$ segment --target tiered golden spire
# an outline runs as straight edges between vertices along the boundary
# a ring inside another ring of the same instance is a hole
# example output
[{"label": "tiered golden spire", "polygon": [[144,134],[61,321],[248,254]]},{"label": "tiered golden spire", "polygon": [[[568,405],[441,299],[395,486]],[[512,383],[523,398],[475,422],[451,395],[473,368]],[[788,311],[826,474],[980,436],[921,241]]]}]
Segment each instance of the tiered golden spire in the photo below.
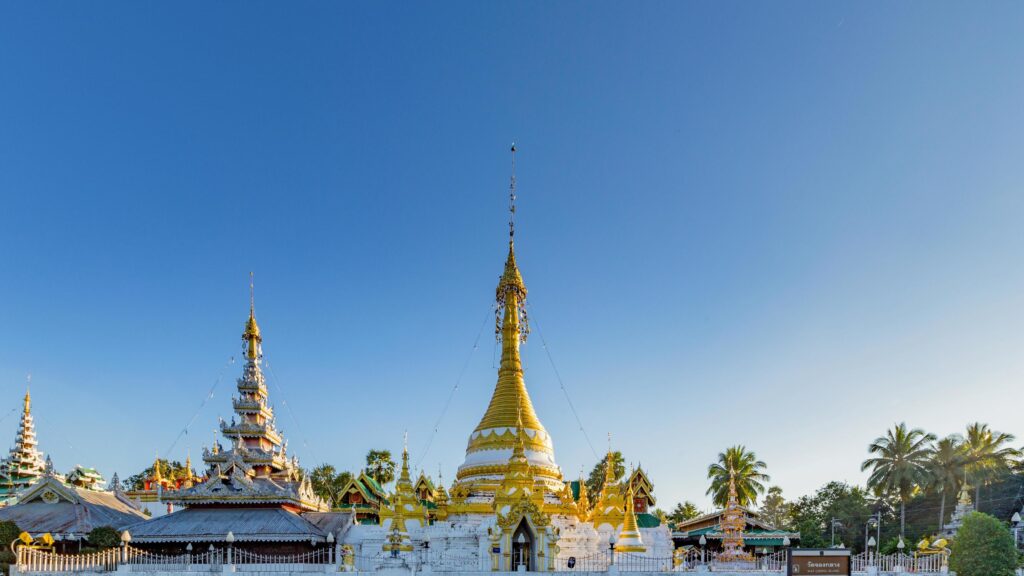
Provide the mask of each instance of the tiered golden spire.
[{"label": "tiered golden spire", "polygon": [[584,480],[581,469],[579,481],[579,495],[577,500],[578,516],[581,521],[586,521],[590,515],[590,505],[586,483]]},{"label": "tiered golden spire", "polygon": [[503,344],[498,380],[489,406],[476,430],[512,426],[521,415],[525,427],[536,430],[544,430],[537,417],[525,385],[519,346],[528,338],[529,330],[526,308],[527,289],[517,266],[514,249],[515,181],[514,167],[515,149],[512,145],[513,169],[510,188],[509,250],[502,276],[496,289],[496,317],[495,332],[497,339]]},{"label": "tiered golden spire", "polygon": [[621,485],[616,481],[614,453],[611,448],[611,437],[609,433],[609,446],[606,460],[605,479],[599,496],[590,517],[595,527],[605,524],[615,527],[624,522],[624,498]]},{"label": "tiered golden spire", "polygon": [[618,540],[615,546],[615,550],[619,552],[643,552],[647,549],[643,544],[637,522],[634,506],[634,493],[631,486],[627,493],[627,499],[625,503],[625,514],[623,522],[623,527]]},{"label": "tiered golden spire", "polygon": [[[502,348],[498,377],[488,407],[469,440],[466,460],[456,473],[456,486],[467,489],[480,489],[490,492],[496,489],[508,463],[510,453],[522,442],[524,455],[530,466],[530,474],[536,479],[541,479],[546,491],[556,495],[562,490],[562,476],[554,458],[554,450],[549,436],[536,414],[525,383],[520,347],[529,334],[526,307],[527,290],[517,266],[514,243],[516,199],[515,184],[515,145],[512,149],[513,167],[509,191],[509,247],[504,269],[496,289],[496,318],[495,331]],[[453,503],[458,504],[458,496],[461,492],[453,487]]]}]

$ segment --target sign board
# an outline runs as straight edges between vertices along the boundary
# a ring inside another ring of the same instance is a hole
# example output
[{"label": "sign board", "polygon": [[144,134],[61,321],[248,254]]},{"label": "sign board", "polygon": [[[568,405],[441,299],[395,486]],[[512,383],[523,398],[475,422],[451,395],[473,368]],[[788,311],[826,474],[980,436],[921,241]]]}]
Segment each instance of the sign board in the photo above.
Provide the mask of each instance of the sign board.
[{"label": "sign board", "polygon": [[852,572],[850,549],[790,549],[787,565],[787,576],[850,576]]}]

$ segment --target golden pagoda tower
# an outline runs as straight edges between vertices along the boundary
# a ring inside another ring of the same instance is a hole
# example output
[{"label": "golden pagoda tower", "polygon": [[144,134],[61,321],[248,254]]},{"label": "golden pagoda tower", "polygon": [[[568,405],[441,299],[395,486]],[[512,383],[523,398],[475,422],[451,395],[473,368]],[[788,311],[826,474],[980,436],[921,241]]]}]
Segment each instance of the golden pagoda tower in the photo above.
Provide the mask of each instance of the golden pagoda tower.
[{"label": "golden pagoda tower", "polygon": [[590,515],[590,505],[587,488],[582,473],[581,474],[579,480],[579,495],[577,501],[578,516],[579,520],[584,522],[587,521]]},{"label": "golden pagoda tower", "polygon": [[625,513],[622,530],[615,545],[615,551],[620,552],[645,552],[647,548],[643,544],[637,521],[633,503],[634,497],[634,493],[631,486],[628,490],[628,496],[625,505]]},{"label": "golden pagoda tower", "polygon": [[625,518],[625,502],[621,485],[615,481],[615,460],[610,444],[606,460],[605,480],[599,498],[590,514],[590,519],[596,529],[606,524],[614,528],[622,524]]},{"label": "golden pagoda tower", "polygon": [[[510,188],[510,210],[508,255],[496,291],[496,337],[501,342],[502,350],[497,382],[485,413],[469,439],[464,462],[458,469],[453,494],[491,498],[504,479],[506,468],[521,442],[522,455],[529,468],[528,473],[541,484],[554,501],[562,489],[562,473],[555,460],[552,440],[536,414],[526,387],[519,346],[526,341],[529,331],[525,304],[527,290],[517,265],[514,244],[515,185],[513,145],[513,171]],[[462,506],[460,512],[483,512],[471,506]],[[459,504],[453,501],[452,514]]]}]

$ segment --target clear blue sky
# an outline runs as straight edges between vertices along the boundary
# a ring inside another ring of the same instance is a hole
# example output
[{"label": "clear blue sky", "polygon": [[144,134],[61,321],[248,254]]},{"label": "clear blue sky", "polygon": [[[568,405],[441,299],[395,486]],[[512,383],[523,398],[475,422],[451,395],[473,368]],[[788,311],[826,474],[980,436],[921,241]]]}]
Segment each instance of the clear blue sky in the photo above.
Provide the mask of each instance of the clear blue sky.
[{"label": "clear blue sky", "polygon": [[[252,269],[279,424],[304,464],[358,468],[368,448],[400,449],[407,428],[414,459],[451,479],[495,382],[491,325],[469,353],[490,311],[505,252],[509,142],[519,143],[519,256],[535,319],[597,451],[609,430],[628,459],[648,468],[663,507],[685,498],[705,506],[705,468],[724,447],[742,442],[767,461],[772,478],[793,498],[835,478],[858,482],[867,444],[897,420],[945,435],[976,419],[1019,435],[1024,343],[1024,6],[1018,3],[727,3],[285,3],[19,2],[0,9],[0,413],[19,405],[26,373],[32,372],[39,439],[60,470],[79,463],[128,476],[167,451],[222,373],[213,397],[169,456],[179,459],[209,443],[218,415],[228,416],[239,352]],[[525,348],[528,385],[567,474],[596,461],[576,424],[536,332]],[[425,457],[431,431],[468,355],[468,369]],[[14,440],[16,416],[0,420],[0,444]]]}]

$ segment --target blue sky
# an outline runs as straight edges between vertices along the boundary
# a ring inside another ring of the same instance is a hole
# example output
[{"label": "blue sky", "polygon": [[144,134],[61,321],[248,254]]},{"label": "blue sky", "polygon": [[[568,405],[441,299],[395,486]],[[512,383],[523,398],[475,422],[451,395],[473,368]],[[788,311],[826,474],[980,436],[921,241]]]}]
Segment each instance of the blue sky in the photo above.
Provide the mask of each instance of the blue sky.
[{"label": "blue sky", "polygon": [[[787,496],[796,497],[834,478],[858,482],[867,444],[897,420],[947,435],[976,419],[1021,436],[1020,383],[1024,375],[1024,107],[1024,7],[1015,3],[347,3],[31,3],[0,6],[0,337],[0,413],[14,410],[31,371],[39,438],[61,470],[79,463],[128,476],[167,452],[216,382],[213,395],[169,456],[197,455],[229,408],[248,303],[248,271],[256,272],[257,305],[279,424],[304,464],[358,468],[368,448],[400,449],[407,428],[414,462],[450,480],[496,380],[490,310],[505,251],[509,142],[518,142],[518,256],[529,292],[535,335],[525,347],[528,385],[568,475],[596,460],[571,413],[539,333],[598,452],[608,431],[628,460],[648,468],[664,508],[686,498],[707,506],[705,469],[721,449],[739,442],[756,451]],[[468,366],[434,437],[431,432],[467,358]],[[16,414],[0,420],[0,443],[14,438]]]}]

